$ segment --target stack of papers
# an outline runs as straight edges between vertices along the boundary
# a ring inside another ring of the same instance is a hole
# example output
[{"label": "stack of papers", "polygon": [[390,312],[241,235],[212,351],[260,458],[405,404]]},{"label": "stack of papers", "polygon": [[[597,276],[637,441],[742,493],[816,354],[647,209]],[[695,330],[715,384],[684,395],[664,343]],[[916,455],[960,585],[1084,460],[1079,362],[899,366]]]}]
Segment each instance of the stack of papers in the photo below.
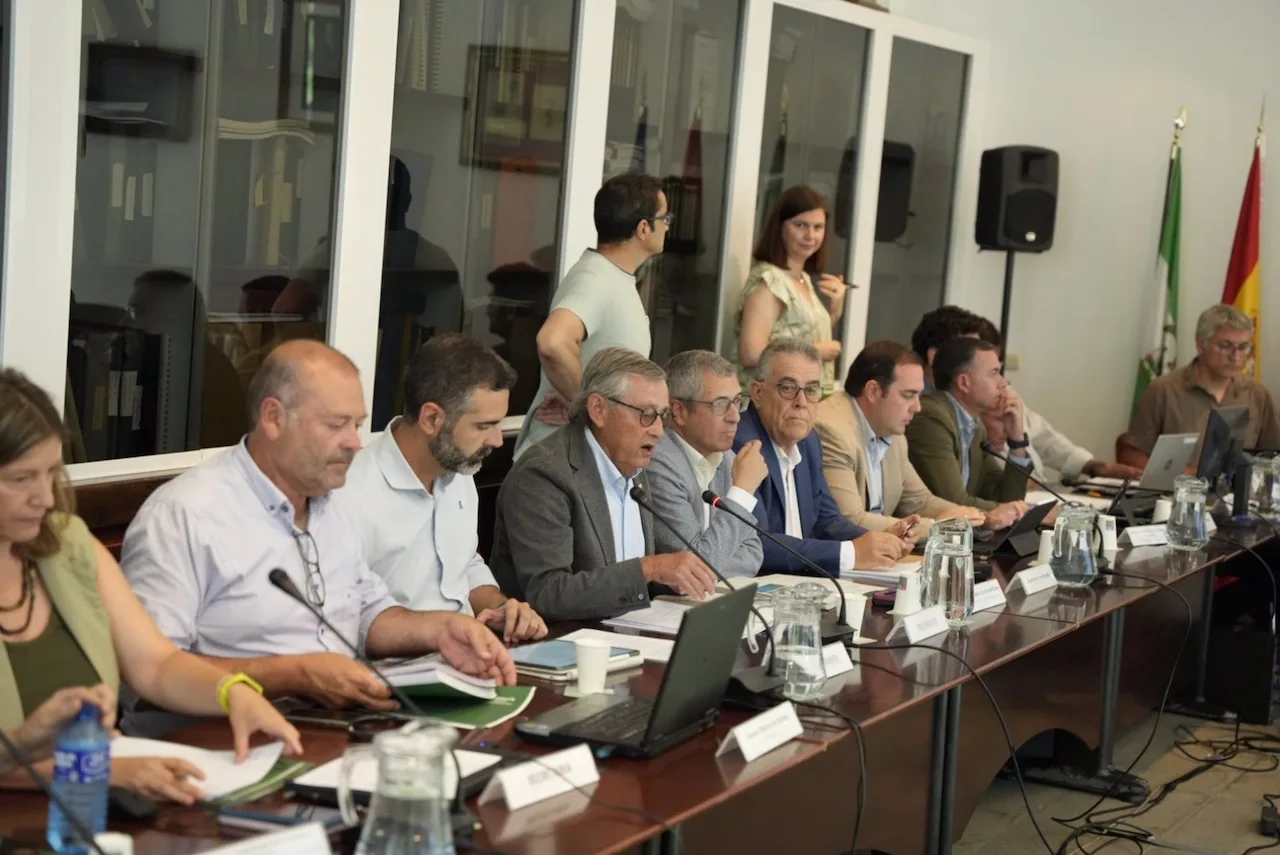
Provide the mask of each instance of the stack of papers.
[{"label": "stack of papers", "polygon": [[272,771],[283,750],[283,743],[276,742],[252,749],[244,762],[236,765],[234,751],[212,751],[181,744],[157,740],[120,736],[111,741],[111,759],[151,757],[182,759],[201,769],[205,776],[204,780],[191,780],[192,784],[203,791],[207,799],[214,799],[256,783]]},{"label": "stack of papers", "polygon": [[565,641],[573,641],[588,638],[613,646],[639,650],[645,661],[661,663],[666,663],[670,658],[674,644],[672,640],[611,632],[589,628],[577,630],[562,637]]},{"label": "stack of papers", "polygon": [[660,599],[652,600],[648,608],[631,611],[617,617],[608,619],[602,622],[607,626],[673,636],[677,635],[684,615],[692,606]]},{"label": "stack of papers", "polygon": [[[374,793],[377,789],[378,775],[377,758],[371,754],[361,754],[352,762],[349,782],[352,790],[356,792]],[[307,787],[337,789],[341,775],[342,757],[319,766],[296,779],[293,784]],[[463,779],[498,764],[502,759],[499,755],[455,749],[453,754]],[[445,762],[445,791],[451,797],[456,791],[458,779],[454,764]]]},{"label": "stack of papers", "polygon": [[445,663],[437,654],[408,659],[392,660],[376,663],[391,684],[399,688],[411,687],[415,690],[412,694],[417,697],[438,697],[447,698],[468,697],[484,700],[490,700],[496,697],[496,682],[491,678],[481,678],[465,674]]},{"label": "stack of papers", "polygon": [[880,590],[899,587],[902,575],[917,574],[922,567],[918,559],[900,562],[892,567],[884,569],[841,571],[841,579],[859,583],[870,587],[874,590]]}]

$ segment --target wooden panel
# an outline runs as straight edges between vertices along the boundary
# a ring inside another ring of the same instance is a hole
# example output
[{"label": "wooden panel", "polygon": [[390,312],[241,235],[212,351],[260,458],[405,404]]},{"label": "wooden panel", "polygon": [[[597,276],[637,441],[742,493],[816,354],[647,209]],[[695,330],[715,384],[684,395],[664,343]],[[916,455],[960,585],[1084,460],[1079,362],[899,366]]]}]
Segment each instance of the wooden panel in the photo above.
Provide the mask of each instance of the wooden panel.
[{"label": "wooden panel", "polygon": [[78,512],[90,529],[118,559],[123,538],[128,526],[145,500],[160,486],[171,479],[172,475],[146,477],[130,480],[76,487],[76,502]]}]

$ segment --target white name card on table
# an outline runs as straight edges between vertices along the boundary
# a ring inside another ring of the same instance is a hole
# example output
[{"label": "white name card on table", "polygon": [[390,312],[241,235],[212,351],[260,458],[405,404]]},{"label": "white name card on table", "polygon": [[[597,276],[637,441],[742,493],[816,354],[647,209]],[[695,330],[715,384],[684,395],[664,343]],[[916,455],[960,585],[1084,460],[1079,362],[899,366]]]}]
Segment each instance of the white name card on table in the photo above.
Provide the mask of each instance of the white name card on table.
[{"label": "white name card on table", "polygon": [[1121,534],[1119,538],[1120,545],[1133,547],[1148,546],[1161,546],[1167,544],[1167,529],[1164,523],[1133,526],[1127,527]]},{"label": "white name card on table", "polygon": [[935,605],[916,612],[904,618],[890,633],[890,638],[900,631],[905,631],[909,644],[917,644],[929,638],[948,630],[948,626],[942,605]]},{"label": "white name card on table", "polygon": [[309,823],[286,830],[255,836],[242,841],[208,850],[209,855],[314,855],[333,852],[323,827],[320,823]]},{"label": "white name card on table", "polygon": [[991,579],[974,585],[973,600],[973,612],[981,612],[1006,603],[1006,596],[997,579]]},{"label": "white name card on table", "polygon": [[785,701],[768,710],[759,714],[732,728],[716,752],[717,758],[738,747],[744,759],[748,763],[802,734],[803,727],[791,701]]},{"label": "white name card on table", "polygon": [[479,803],[483,804],[504,798],[509,811],[515,811],[569,791],[599,782],[599,773],[591,749],[585,742],[573,747],[546,755],[536,760],[523,763],[496,772],[479,797]]},{"label": "white name card on table", "polygon": [[1217,528],[1216,523],[1210,514],[1206,510],[1205,515],[1206,534],[1211,535],[1216,532]]},{"label": "white name card on table", "polygon": [[1029,567],[1015,574],[1008,586],[1007,591],[1019,589],[1027,596],[1032,595],[1056,586],[1057,581],[1050,566],[1046,564]]},{"label": "white name card on table", "polygon": [[853,670],[854,666],[850,652],[841,641],[837,641],[823,646],[822,653],[825,671],[828,678],[835,677]]}]

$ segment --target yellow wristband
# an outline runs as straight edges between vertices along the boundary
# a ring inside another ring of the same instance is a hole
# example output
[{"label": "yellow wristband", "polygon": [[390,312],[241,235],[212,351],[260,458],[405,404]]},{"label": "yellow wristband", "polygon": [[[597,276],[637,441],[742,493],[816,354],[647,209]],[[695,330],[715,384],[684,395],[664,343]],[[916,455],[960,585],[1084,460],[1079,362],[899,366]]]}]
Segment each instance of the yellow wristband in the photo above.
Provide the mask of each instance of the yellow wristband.
[{"label": "yellow wristband", "polygon": [[217,695],[219,704],[224,712],[229,712],[229,690],[237,684],[247,685],[261,695],[264,691],[262,686],[247,674],[241,672],[226,677],[218,684]]}]

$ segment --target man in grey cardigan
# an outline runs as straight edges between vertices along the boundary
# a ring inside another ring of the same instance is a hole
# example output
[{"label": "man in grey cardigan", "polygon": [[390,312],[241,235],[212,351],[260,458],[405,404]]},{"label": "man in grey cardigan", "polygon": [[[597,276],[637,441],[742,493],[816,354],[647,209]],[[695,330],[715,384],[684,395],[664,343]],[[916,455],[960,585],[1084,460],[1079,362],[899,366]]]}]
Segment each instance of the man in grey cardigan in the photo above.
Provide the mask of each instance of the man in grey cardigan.
[{"label": "man in grey cardigan", "polygon": [[498,496],[495,541],[489,565],[503,591],[531,604],[547,621],[598,619],[649,606],[651,596],[672,592],[701,599],[714,591],[716,579],[707,567],[689,552],[655,554],[653,519],[629,496],[633,485],[649,492],[644,471],[656,452],[670,408],[664,371],[645,357],[625,348],[603,348],[588,362],[579,392],[570,409],[571,423],[530,448],[507,475]]},{"label": "man in grey cardigan", "polygon": [[[646,474],[651,488],[651,501],[657,511],[726,577],[754,577],[762,565],[763,553],[758,533],[726,511],[711,508],[701,497],[708,488],[750,517],[756,504],[755,492],[769,472],[758,441],[747,443],[736,456],[731,449],[741,415],[750,398],[743,394],[733,365],[712,351],[694,350],[674,355],[665,366],[672,416]],[[678,537],[659,522],[653,533],[657,552],[679,552],[687,549]]]}]

